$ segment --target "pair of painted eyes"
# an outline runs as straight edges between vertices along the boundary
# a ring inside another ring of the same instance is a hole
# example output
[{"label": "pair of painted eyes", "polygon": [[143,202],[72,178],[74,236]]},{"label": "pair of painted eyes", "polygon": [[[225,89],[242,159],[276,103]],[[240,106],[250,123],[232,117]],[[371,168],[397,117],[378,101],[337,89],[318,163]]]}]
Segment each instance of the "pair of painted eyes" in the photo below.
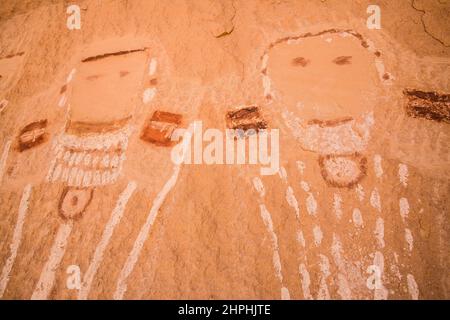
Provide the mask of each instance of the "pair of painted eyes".
[{"label": "pair of painted eyes", "polygon": [[[331,61],[337,65],[346,65],[351,64],[352,58],[352,56],[340,56]],[[292,65],[297,66],[306,67],[310,62],[310,60],[303,57],[297,57],[292,60]]]}]

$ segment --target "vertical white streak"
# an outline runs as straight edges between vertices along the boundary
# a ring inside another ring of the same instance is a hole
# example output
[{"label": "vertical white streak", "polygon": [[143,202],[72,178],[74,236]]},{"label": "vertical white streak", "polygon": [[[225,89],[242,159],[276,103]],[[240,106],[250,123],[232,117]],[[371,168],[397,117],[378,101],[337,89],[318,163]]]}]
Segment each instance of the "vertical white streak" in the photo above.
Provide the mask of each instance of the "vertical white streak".
[{"label": "vertical white streak", "polygon": [[405,198],[400,198],[399,203],[400,214],[402,218],[403,222],[408,217],[410,209],[408,200]]},{"label": "vertical white streak", "polygon": [[69,236],[72,230],[73,225],[72,221],[65,223],[61,224],[58,230],[57,234],[50,252],[50,255],[41,273],[40,278],[36,286],[31,298],[33,300],[43,300],[47,299],[50,292],[53,286],[55,278],[55,273],[59,266],[64,255],[66,248]]},{"label": "vertical white streak", "polygon": [[313,232],[315,245],[318,246],[321,244],[323,238],[323,234],[321,229],[320,226],[316,225],[315,227],[314,225]]},{"label": "vertical white streak", "polygon": [[97,272],[103,257],[105,250],[109,243],[115,228],[120,222],[124,212],[126,206],[137,185],[134,181],[129,182],[126,188],[119,197],[115,207],[108,222],[105,227],[100,241],[96,248],[93,258],[84,276],[83,282],[80,290],[78,294],[78,299],[83,300],[87,299],[88,297],[93,280]]},{"label": "vertical white streak", "polygon": [[263,198],[265,195],[265,189],[263,184],[260,178],[258,177],[254,177],[253,180],[253,185],[256,190],[261,198]]},{"label": "vertical white streak", "polygon": [[304,171],[306,167],[305,163],[302,161],[296,161],[297,167],[301,175],[305,174],[304,173]]},{"label": "vertical white streak", "polygon": [[335,214],[338,219],[341,219],[343,213],[342,210],[342,199],[340,195],[338,194],[334,194],[333,197],[333,209]]},{"label": "vertical white streak", "polygon": [[408,177],[409,176],[408,169],[407,165],[403,164],[399,164],[398,174],[399,178],[399,179],[401,183],[404,187],[407,187]]},{"label": "vertical white streak", "polygon": [[383,174],[382,161],[381,155],[377,154],[374,157],[374,168],[375,174],[377,178],[381,178]]},{"label": "vertical white streak", "polygon": [[301,276],[301,283],[303,295],[304,299],[311,300],[313,300],[313,298],[310,291],[310,284],[311,282],[309,273],[305,265],[304,264],[300,264],[299,268],[299,272]]},{"label": "vertical white streak", "polygon": [[175,185],[181,169],[180,165],[175,165],[172,175],[167,181],[160,192],[159,192],[154,201],[145,223],[142,227],[135,241],[132,249],[119,276],[115,292],[113,298],[117,300],[121,300],[127,289],[127,285],[126,282],[128,277],[134,269],[134,267],[138,260],[140,253],[149,234],[152,226],[165,199],[168,194]]},{"label": "vertical white streak", "polygon": [[2,155],[0,159],[0,182],[1,184],[2,180],[6,163],[9,153],[11,145],[11,140],[8,140],[5,144],[5,145],[3,149]]},{"label": "vertical white streak", "polygon": [[9,279],[9,275],[12,269],[19,248],[21,243],[22,233],[24,223],[29,204],[29,200],[31,193],[32,187],[29,183],[24,189],[20,203],[19,208],[17,221],[14,230],[12,241],[10,247],[10,255],[7,260],[2,270],[0,281],[0,298],[2,298],[7,286]]},{"label": "vertical white streak", "polygon": [[417,284],[412,274],[408,274],[407,277],[407,281],[408,291],[411,296],[412,299],[414,300],[418,300],[419,296],[419,289]]},{"label": "vertical white streak", "polygon": [[[273,224],[270,212],[267,209],[264,204],[260,204],[260,214],[266,228],[271,238],[273,254],[273,265],[275,270],[275,274],[279,281],[282,287],[282,299],[286,298],[289,295],[286,295],[286,291],[289,292],[288,289],[283,286],[283,282],[282,269],[281,262],[279,254],[279,250],[278,239],[273,227]],[[285,292],[283,295],[283,291]]]},{"label": "vertical white streak", "polygon": [[[182,143],[182,151],[180,164],[174,166],[173,172],[172,174],[154,200],[146,221],[142,227],[135,241],[132,249],[119,275],[115,291],[112,297],[116,300],[122,300],[127,288],[127,280],[134,268],[138,260],[141,251],[148,236],[152,226],[163,203],[166,197],[175,185],[177,181],[181,168],[181,163],[183,163],[185,157],[190,143],[191,133],[184,136]],[[190,133],[193,129],[193,126],[189,126]]]},{"label": "vertical white streak", "polygon": [[279,173],[278,171],[280,178],[284,181],[282,182],[287,183],[287,173],[284,167],[280,167],[279,169]]},{"label": "vertical white streak", "polygon": [[356,192],[359,200],[361,202],[363,201],[365,197],[365,193],[363,187],[359,184],[358,184],[355,189]]},{"label": "vertical white streak", "polygon": [[385,244],[384,239],[384,221],[383,219],[379,217],[376,221],[376,227],[374,233],[376,237],[379,249],[380,248],[384,248]]},{"label": "vertical white streak", "polygon": [[347,274],[347,270],[343,256],[343,252],[342,245],[339,238],[336,234],[333,234],[332,253],[333,258],[337,266],[339,272],[337,276],[338,278],[338,293],[341,297],[341,299],[346,300],[350,300],[352,297],[352,292],[348,281],[346,276]]},{"label": "vertical white streak", "polygon": [[284,287],[282,287],[281,290],[281,300],[290,300],[290,294],[288,288]]},{"label": "vertical white streak", "polygon": [[364,224],[363,219],[361,212],[358,208],[354,208],[353,210],[352,217],[353,223],[354,223],[356,227],[361,228],[359,227],[363,227]]},{"label": "vertical white streak", "polygon": [[292,187],[288,186],[287,190],[286,191],[286,200],[291,207],[295,210],[296,218],[299,219],[300,219],[300,211],[299,207],[298,202],[294,194]]},{"label": "vertical white streak", "polygon": [[407,242],[408,246],[408,250],[411,252],[413,249],[413,236],[411,230],[409,228],[405,228],[405,241]]},{"label": "vertical white streak", "polygon": [[373,264],[374,265],[378,268],[379,272],[378,276],[380,277],[377,282],[378,282],[379,286],[376,287],[374,291],[374,300],[386,300],[388,297],[388,291],[384,286],[382,281],[384,273],[384,257],[382,253],[378,251],[376,252],[375,252]]},{"label": "vertical white streak", "polygon": [[156,72],[157,66],[157,62],[156,58],[152,58],[150,62],[149,69],[149,76],[153,76]]},{"label": "vertical white streak", "polygon": [[297,240],[302,247],[305,248],[306,246],[305,239],[302,231],[300,230],[298,230],[297,233]]},{"label": "vertical white streak", "polygon": [[309,214],[315,216],[317,212],[317,203],[312,193],[310,192],[306,200],[306,204],[307,210]]},{"label": "vertical white streak", "polygon": [[374,189],[371,194],[370,199],[370,203],[372,206],[373,207],[379,211],[377,212],[381,212],[381,201],[379,193],[377,188],[374,188]]},{"label": "vertical white streak", "polygon": [[321,254],[319,256],[321,260],[319,264],[320,265],[321,273],[319,281],[319,290],[317,299],[320,300],[328,300],[330,299],[330,295],[326,281],[330,274],[330,269],[329,271],[330,266],[329,261],[327,257]]}]

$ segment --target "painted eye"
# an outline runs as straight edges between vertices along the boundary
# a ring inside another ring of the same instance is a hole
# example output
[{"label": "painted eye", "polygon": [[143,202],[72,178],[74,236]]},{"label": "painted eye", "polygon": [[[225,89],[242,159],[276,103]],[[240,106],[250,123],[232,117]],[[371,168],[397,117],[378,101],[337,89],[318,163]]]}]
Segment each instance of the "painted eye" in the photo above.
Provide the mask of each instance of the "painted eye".
[{"label": "painted eye", "polygon": [[334,63],[338,65],[344,65],[351,64],[352,56],[339,56],[334,59],[333,62]]},{"label": "painted eye", "polygon": [[85,78],[88,80],[95,80],[101,77],[101,75],[92,75]]},{"label": "painted eye", "polygon": [[293,61],[291,62],[293,66],[297,66],[306,67],[310,62],[311,61],[303,57],[297,57],[291,60]]}]

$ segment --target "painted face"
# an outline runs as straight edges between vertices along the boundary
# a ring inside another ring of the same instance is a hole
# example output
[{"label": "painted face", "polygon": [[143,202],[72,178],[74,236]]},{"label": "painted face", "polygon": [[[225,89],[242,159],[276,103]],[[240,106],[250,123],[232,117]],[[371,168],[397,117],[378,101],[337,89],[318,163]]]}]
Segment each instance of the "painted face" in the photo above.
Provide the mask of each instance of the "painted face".
[{"label": "painted face", "polygon": [[266,97],[281,102],[283,107],[282,116],[300,143],[303,149],[325,155],[347,155],[363,152],[367,146],[374,121],[373,114],[383,90],[381,85],[383,81],[390,81],[390,75],[384,72],[384,67],[380,57],[380,53],[373,48],[357,33],[331,31],[316,35],[282,39],[269,48],[264,55],[262,74]]},{"label": "painted face", "polygon": [[94,124],[108,123],[122,120],[127,118],[133,114],[135,101],[133,99],[139,90],[145,70],[148,55],[146,51],[136,51],[134,52],[107,55],[89,58],[85,59],[80,65],[73,83],[73,90],[70,100],[71,110],[70,119],[72,124],[79,122]]},{"label": "painted face", "polygon": [[71,187],[81,188],[101,186],[114,183],[120,174],[124,160],[130,134],[132,130],[130,122],[134,114],[137,102],[136,98],[142,92],[141,87],[144,76],[148,68],[148,53],[146,49],[133,49],[113,51],[98,55],[92,55],[82,60],[74,74],[69,75],[67,83],[63,86],[61,91],[63,104],[69,104],[69,120],[63,133],[56,138],[55,157],[46,179],[52,182],[60,181]]},{"label": "painted face", "polygon": [[373,110],[376,88],[380,85],[379,74],[375,65],[376,55],[363,46],[364,42],[354,36],[347,33],[327,33],[320,36],[307,37],[296,40],[288,40],[275,45],[269,52],[267,71],[277,98],[300,118],[310,123],[321,121],[335,121],[354,118]]}]

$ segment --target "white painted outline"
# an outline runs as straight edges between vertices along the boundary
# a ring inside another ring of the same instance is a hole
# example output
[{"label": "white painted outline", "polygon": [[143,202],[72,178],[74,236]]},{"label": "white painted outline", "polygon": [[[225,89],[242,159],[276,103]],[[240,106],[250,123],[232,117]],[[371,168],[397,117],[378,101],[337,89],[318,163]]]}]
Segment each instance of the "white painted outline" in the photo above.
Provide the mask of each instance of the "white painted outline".
[{"label": "white painted outline", "polygon": [[110,241],[116,226],[120,223],[127,204],[137,186],[136,182],[133,181],[128,183],[127,187],[120,195],[111,216],[104,229],[101,239],[96,248],[94,255],[88,268],[84,276],[80,291],[78,293],[78,300],[87,300],[93,280],[103,259],[104,252]]},{"label": "white painted outline", "polygon": [[23,228],[24,223],[28,209],[30,197],[33,185],[29,184],[24,188],[23,192],[19,207],[17,221],[14,229],[12,241],[10,247],[10,255],[7,260],[2,270],[0,281],[0,298],[2,298],[7,286],[10,277],[10,273],[14,264],[17,254],[19,248],[21,243]]}]

